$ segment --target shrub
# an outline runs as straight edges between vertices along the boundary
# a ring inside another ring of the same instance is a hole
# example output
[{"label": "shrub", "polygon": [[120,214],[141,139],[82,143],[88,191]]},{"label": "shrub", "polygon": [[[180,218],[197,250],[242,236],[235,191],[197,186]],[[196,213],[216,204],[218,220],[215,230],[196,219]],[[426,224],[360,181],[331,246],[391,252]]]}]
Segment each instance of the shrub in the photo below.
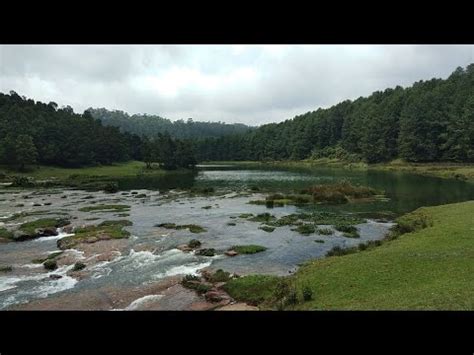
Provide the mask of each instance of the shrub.
[{"label": "shrub", "polygon": [[214,256],[216,251],[215,250],[214,248],[209,248],[205,249],[201,249],[197,250],[195,254],[198,255],[202,256],[206,256],[210,257]]},{"label": "shrub", "polygon": [[80,262],[76,262],[73,267],[72,271],[79,271],[85,268],[87,266],[84,263]]},{"label": "shrub", "polygon": [[44,268],[48,270],[53,270],[57,269],[57,264],[56,260],[51,259],[47,259],[43,264]]},{"label": "shrub", "polygon": [[201,242],[200,241],[196,239],[192,239],[188,244],[189,247],[192,248],[197,248],[201,246]]},{"label": "shrub", "polygon": [[304,286],[302,292],[304,301],[308,301],[312,300],[313,297],[313,293],[312,289],[308,286]]},{"label": "shrub", "polygon": [[238,246],[233,246],[228,250],[233,250],[240,254],[253,254],[265,251],[267,248],[262,246],[256,245],[242,245]]}]

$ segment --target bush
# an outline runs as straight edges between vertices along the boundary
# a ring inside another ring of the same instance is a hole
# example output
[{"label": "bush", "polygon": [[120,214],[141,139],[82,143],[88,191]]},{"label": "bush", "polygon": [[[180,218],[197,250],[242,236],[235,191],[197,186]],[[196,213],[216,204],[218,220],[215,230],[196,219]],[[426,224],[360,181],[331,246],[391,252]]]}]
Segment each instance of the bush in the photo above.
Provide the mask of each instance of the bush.
[{"label": "bush", "polygon": [[262,246],[256,245],[241,245],[237,246],[233,246],[228,250],[233,250],[240,254],[253,254],[265,251],[267,248]]},{"label": "bush", "polygon": [[201,246],[201,242],[200,241],[196,239],[192,239],[188,244],[189,247],[192,248],[197,248]]},{"label": "bush", "polygon": [[308,301],[312,300],[313,297],[313,293],[312,289],[308,286],[304,286],[302,292],[304,301]]},{"label": "bush", "polygon": [[57,269],[57,264],[56,260],[49,259],[44,262],[43,265],[46,270],[53,270]]},{"label": "bush", "polygon": [[87,266],[84,263],[80,262],[76,262],[73,267],[72,271],[79,271],[85,268]]},{"label": "bush", "polygon": [[206,256],[210,257],[214,256],[216,251],[215,250],[214,248],[209,248],[205,249],[201,249],[197,250],[195,254],[198,255],[202,256]]}]

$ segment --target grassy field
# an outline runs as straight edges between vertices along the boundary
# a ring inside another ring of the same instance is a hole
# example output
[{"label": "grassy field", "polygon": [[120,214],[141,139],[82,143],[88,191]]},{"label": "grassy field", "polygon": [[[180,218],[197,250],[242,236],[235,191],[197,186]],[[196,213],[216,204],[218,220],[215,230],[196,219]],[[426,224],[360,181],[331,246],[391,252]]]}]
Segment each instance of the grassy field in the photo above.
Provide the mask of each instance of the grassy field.
[{"label": "grassy field", "polygon": [[93,176],[116,177],[135,176],[142,173],[153,174],[164,174],[167,172],[161,169],[145,170],[145,163],[137,161],[132,161],[123,163],[104,166],[86,167],[78,168],[65,168],[46,166],[40,166],[39,168],[23,173],[16,171],[7,170],[5,167],[1,167],[0,170],[5,172],[6,174],[30,176],[39,179],[55,178],[60,179],[68,179],[71,175],[84,176]]},{"label": "grassy field", "polygon": [[[378,247],[342,256],[336,256],[318,260],[309,263],[299,269],[296,274],[288,278],[295,287],[299,296],[299,303],[286,309],[307,310],[474,310],[474,201],[418,209],[404,218],[422,214],[430,219],[430,226],[414,232],[404,234],[391,241],[387,241]],[[259,275],[232,280],[226,287],[230,294],[238,299],[251,301],[250,295],[256,295],[261,298],[259,302],[268,302],[278,279],[274,277],[266,277],[263,281]],[[313,300],[303,302],[301,294],[304,287],[311,288]]]}]

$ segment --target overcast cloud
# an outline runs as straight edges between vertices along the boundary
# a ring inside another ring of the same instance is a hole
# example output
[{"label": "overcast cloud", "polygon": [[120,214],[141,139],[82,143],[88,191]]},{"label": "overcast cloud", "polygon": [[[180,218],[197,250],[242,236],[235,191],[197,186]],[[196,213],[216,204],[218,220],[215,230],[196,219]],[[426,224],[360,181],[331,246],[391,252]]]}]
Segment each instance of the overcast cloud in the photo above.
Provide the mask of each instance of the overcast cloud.
[{"label": "overcast cloud", "polygon": [[209,121],[240,122],[252,125],[282,121],[321,107],[328,107],[341,101],[369,95],[374,91],[400,85],[405,87],[420,79],[445,78],[458,66],[464,67],[474,61],[474,46],[364,46],[358,45],[254,46],[231,45],[213,46],[202,45],[184,46],[78,46],[16,46],[0,45],[0,91],[6,93],[11,90],[35,100],[73,106],[75,112],[82,112],[89,107],[102,107],[122,110],[131,114],[138,113],[154,114],[174,120],[192,118],[196,121]]}]

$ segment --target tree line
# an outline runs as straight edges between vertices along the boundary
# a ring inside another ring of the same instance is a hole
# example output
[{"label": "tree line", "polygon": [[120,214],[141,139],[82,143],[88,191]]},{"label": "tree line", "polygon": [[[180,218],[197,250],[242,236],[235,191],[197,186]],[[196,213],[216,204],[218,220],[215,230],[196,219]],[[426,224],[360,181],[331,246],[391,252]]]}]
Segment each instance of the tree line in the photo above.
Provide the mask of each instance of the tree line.
[{"label": "tree line", "polygon": [[191,117],[186,121],[181,119],[174,121],[155,115],[139,114],[129,115],[128,113],[118,110],[111,111],[104,108],[89,108],[88,110],[94,118],[99,119],[104,125],[117,127],[123,132],[127,132],[141,136],[155,137],[159,134],[163,134],[168,133],[171,137],[179,139],[201,139],[215,137],[213,138],[229,135],[246,133],[254,128],[241,123],[229,124],[222,122],[206,122],[194,121]]},{"label": "tree line", "polygon": [[347,100],[326,109],[320,109],[300,115],[280,123],[267,124],[247,133],[215,138],[207,138],[194,141],[198,160],[280,160],[331,157],[375,163],[401,158],[411,162],[432,162],[436,161],[457,162],[474,162],[474,63],[464,68],[459,67],[446,79],[433,79],[426,81],[419,81],[406,88],[398,87],[375,92],[368,97],[361,97],[353,101]]},{"label": "tree line", "polygon": [[193,167],[195,163],[194,153],[191,149],[192,145],[176,139],[172,139],[169,135],[161,135],[154,138],[143,138],[138,135],[127,132],[122,132],[116,127],[103,125],[100,120],[94,118],[87,109],[83,114],[76,114],[70,106],[59,108],[55,102],[44,103],[21,96],[12,90],[9,95],[0,93],[0,163],[22,170],[29,166],[39,164],[69,167],[77,167],[128,161],[129,160],[152,160],[168,170],[183,167]]}]

